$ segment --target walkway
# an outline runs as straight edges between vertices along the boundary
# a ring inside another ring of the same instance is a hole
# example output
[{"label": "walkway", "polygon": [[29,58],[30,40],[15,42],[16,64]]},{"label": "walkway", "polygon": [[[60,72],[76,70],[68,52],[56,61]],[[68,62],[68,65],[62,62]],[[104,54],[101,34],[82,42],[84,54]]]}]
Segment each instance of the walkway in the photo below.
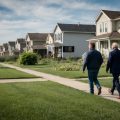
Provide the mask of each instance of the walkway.
[{"label": "walkway", "polygon": [[[6,66],[4,67],[8,67],[16,69],[30,74],[35,75],[39,77],[42,77],[44,79],[59,83],[60,84],[74,88],[85,92],[89,93],[89,85],[86,83],[80,82],[66,78],[61,77],[53,75],[40,72],[33,70],[22,68],[7,64],[1,63],[0,64]],[[108,93],[108,88],[104,87],[102,87],[102,95],[99,95],[102,97],[106,99],[112,100],[113,101],[120,102],[120,100],[116,98],[119,96],[118,95],[116,92],[114,96],[113,96]]]}]

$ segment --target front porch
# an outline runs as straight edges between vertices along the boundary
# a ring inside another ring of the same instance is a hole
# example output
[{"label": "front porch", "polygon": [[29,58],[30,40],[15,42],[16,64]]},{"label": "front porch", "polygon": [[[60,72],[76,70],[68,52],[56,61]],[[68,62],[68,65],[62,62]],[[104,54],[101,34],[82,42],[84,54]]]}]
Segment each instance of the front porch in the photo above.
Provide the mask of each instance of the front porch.
[{"label": "front porch", "polygon": [[114,42],[118,43],[119,49],[120,47],[120,33],[116,32],[112,32],[114,33],[104,34],[106,35],[97,36],[93,38],[90,40],[88,41],[92,41],[96,43],[96,49],[102,53],[100,54],[102,54],[106,57],[110,56],[109,55],[109,53],[112,49],[112,47],[111,47]]}]

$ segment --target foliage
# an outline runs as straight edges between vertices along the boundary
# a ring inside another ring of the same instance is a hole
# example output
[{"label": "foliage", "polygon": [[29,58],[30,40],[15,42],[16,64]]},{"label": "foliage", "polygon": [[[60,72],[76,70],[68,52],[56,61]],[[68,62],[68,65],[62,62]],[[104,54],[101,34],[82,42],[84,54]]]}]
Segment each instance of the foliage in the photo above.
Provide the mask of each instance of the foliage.
[{"label": "foliage", "polygon": [[14,56],[16,55],[12,56],[0,56],[0,62],[10,62],[11,61],[16,62],[18,58],[18,56]]},{"label": "foliage", "polygon": [[19,58],[19,60],[20,64],[27,65],[34,65],[38,63],[38,57],[36,53],[30,52],[25,52],[21,54]]}]

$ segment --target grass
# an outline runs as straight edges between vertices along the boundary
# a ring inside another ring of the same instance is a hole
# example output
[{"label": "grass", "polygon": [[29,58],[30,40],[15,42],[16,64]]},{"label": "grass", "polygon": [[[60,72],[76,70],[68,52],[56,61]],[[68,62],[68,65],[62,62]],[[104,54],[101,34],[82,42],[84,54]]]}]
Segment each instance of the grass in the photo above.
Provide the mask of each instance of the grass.
[{"label": "grass", "polygon": [[[100,79],[99,81],[101,85],[102,86],[110,88],[112,87],[112,79]],[[76,80],[82,82],[86,83],[90,82],[87,80]]]},{"label": "grass", "polygon": [[[87,78],[88,77],[87,74],[87,70],[84,74],[82,71],[83,70],[77,71],[63,71],[55,70],[52,65],[48,65],[38,64],[39,65],[35,65],[31,66],[33,65],[29,66],[20,66],[23,67],[31,69],[42,72],[51,74],[61,76],[67,78],[74,79],[83,78]],[[111,76],[111,75],[105,72],[105,67],[103,67],[100,69],[99,76],[100,77],[106,77]]]},{"label": "grass", "polygon": [[0,99],[0,120],[89,120],[119,120],[120,118],[120,104],[112,101],[106,100],[97,96],[95,96],[85,93],[79,91],[71,88],[67,87],[48,81],[45,82],[27,83],[18,83],[4,84],[0,84],[0,94],[1,92]]},{"label": "grass", "polygon": [[0,79],[17,79],[30,78],[36,78],[36,76],[26,73],[13,69],[12,68],[4,67],[0,65]]}]

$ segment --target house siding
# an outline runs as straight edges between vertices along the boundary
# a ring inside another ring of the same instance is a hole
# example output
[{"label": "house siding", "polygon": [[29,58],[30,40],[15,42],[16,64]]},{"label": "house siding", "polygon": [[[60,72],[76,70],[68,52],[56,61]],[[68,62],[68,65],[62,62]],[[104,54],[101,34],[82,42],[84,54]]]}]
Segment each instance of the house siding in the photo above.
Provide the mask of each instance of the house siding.
[{"label": "house siding", "polygon": [[100,32],[100,24],[105,23],[107,23],[107,29],[108,29],[107,33],[109,33],[111,33],[113,29],[112,27],[113,25],[112,21],[104,14],[103,13],[97,22],[96,25],[96,36],[103,34],[105,34],[107,32]]},{"label": "house siding", "polygon": [[66,46],[74,46],[74,52],[68,52],[70,53],[66,52],[63,52],[63,58],[73,57],[74,58],[81,57],[83,53],[87,51],[88,49],[88,42],[85,40],[87,40],[94,36],[93,34],[87,34],[73,33],[64,33],[63,38],[64,38],[63,41],[63,45]]}]

